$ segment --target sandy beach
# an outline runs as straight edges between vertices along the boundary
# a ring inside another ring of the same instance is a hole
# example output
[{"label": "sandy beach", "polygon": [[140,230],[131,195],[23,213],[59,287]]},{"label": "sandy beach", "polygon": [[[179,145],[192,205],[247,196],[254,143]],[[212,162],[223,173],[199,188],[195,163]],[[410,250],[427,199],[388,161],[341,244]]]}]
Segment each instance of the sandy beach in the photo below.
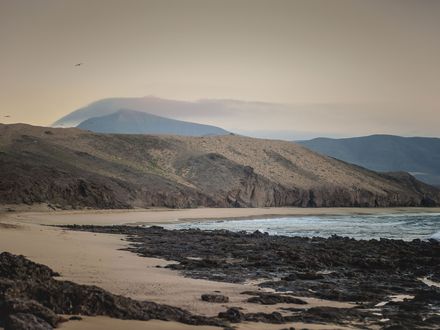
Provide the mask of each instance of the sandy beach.
[{"label": "sandy beach", "polygon": [[[236,306],[248,312],[267,312],[275,307],[255,304],[248,304],[240,293],[247,290],[260,290],[254,283],[234,284],[187,278],[172,270],[158,267],[166,265],[170,262],[161,259],[140,257],[133,253],[121,249],[127,247],[127,242],[119,235],[101,234],[69,231],[46,225],[71,224],[91,224],[100,225],[148,223],[153,224],[167,223],[192,219],[245,218],[295,215],[370,214],[408,212],[440,212],[440,209],[319,209],[270,208],[266,209],[205,209],[171,210],[161,209],[145,210],[21,212],[5,212],[0,214],[0,250],[23,255],[33,261],[47,265],[62,275],[61,279],[83,284],[96,285],[113,293],[141,300],[147,300],[179,307],[200,315],[213,316],[229,307]],[[103,317],[97,317],[64,323],[61,329],[184,329],[197,328],[171,322],[151,321],[145,322],[116,320]],[[201,294],[219,291],[231,299],[228,304],[215,304],[203,302],[200,298]],[[310,298],[304,298],[308,303],[307,307],[318,306],[351,307],[350,303],[341,303]],[[287,325],[275,325],[242,323],[237,329],[282,329]],[[307,325],[308,329],[341,329],[341,326],[327,325]],[[306,325],[291,324],[289,326],[301,328]],[[214,329],[211,327],[196,327],[201,329]],[[294,307],[303,308],[299,305]]]},{"label": "sandy beach", "polygon": [[[198,220],[210,220],[221,219],[225,220],[238,219],[251,219],[277,217],[298,216],[350,215],[386,214],[411,213],[440,213],[440,208],[421,208],[415,207],[411,208],[407,207],[393,208],[291,208],[287,207],[277,208],[205,208],[183,209],[168,209],[164,208],[142,209],[104,210],[83,210],[61,211],[53,211],[44,205],[39,206],[25,207],[4,206],[0,208],[0,219],[7,219],[24,223],[30,223],[50,225],[64,225],[75,224],[82,225],[86,224],[99,225],[119,225],[158,224],[184,222]],[[9,209],[16,210],[16,212],[5,212]]]},{"label": "sandy beach", "polygon": [[[68,322],[61,325],[60,329],[71,330],[80,330],[85,329],[96,330],[119,329],[142,330],[148,330],[152,329],[157,330],[188,330],[192,329],[201,330],[216,330],[220,329],[216,327],[200,326],[186,325],[174,322],[156,321],[158,320],[146,321],[130,321],[113,319],[106,317],[85,317],[81,322]],[[286,325],[247,323],[242,323],[239,328],[241,330],[277,330],[285,328]],[[312,330],[332,330],[339,329],[343,330],[356,329],[351,327],[331,326],[327,326],[312,324],[296,323],[293,325],[300,329],[305,328]]]}]

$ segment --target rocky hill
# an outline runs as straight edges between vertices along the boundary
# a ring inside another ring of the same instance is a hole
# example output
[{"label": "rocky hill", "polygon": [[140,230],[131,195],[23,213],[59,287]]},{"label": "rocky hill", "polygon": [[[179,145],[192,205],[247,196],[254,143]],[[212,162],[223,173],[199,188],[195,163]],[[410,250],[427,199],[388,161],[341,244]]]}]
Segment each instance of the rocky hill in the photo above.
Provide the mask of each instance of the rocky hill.
[{"label": "rocky hill", "polygon": [[418,179],[432,185],[440,186],[440,138],[414,137],[404,137],[389,135],[373,135],[369,136],[339,139],[319,138],[311,140],[297,142],[308,148],[322,154],[329,156],[376,171],[386,172],[393,171],[404,171],[409,172]]},{"label": "rocky hill", "polygon": [[321,206],[429,206],[440,205],[440,190],[422,183],[405,173],[380,174],[315,153],[297,144],[285,141],[262,140],[238,136],[188,137],[143,135],[99,134],[74,128],[47,128],[19,124],[15,125],[0,125],[0,203],[49,203],[60,208],[117,208],[161,206],[178,208],[202,206],[212,207]]}]

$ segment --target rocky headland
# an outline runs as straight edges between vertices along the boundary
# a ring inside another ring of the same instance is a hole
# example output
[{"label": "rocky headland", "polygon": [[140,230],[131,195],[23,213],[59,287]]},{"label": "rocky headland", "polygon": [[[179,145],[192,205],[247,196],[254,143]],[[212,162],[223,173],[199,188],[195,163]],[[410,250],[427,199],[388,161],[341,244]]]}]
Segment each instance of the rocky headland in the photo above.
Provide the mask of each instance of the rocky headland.
[{"label": "rocky headland", "polygon": [[88,208],[101,209],[165,207],[175,208],[212,207],[269,207],[284,206],[307,207],[355,207],[440,206],[440,190],[420,182],[407,173],[378,173],[328,157],[320,155],[297,144],[286,141],[256,139],[233,135],[202,137],[187,137],[156,135],[100,134],[73,128],[68,129],[37,127],[23,124],[9,125],[0,124],[0,204],[32,204],[44,203],[55,209],[69,209]]}]

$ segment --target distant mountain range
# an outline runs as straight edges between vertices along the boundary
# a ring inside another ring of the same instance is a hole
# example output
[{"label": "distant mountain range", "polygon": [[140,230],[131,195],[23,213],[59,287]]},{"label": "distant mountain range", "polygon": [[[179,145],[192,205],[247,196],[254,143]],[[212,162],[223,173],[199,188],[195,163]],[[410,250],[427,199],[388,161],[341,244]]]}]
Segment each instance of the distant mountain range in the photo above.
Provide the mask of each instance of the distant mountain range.
[{"label": "distant mountain range", "polygon": [[54,206],[64,208],[119,208],[142,207],[255,207],[288,206],[328,207],[349,206],[440,206],[440,190],[418,181],[407,173],[393,173],[381,174],[315,153],[297,144],[286,141],[256,139],[235,135],[195,137],[152,135],[99,134],[74,128],[58,128],[36,127],[22,124],[10,125],[0,125],[0,203],[9,204],[49,203]]},{"label": "distant mountain range", "polygon": [[373,135],[362,137],[337,139],[323,138],[318,138],[306,141],[296,141],[308,148],[321,154],[326,155],[373,170],[381,172],[398,171],[404,171],[408,172],[420,180],[433,185],[440,186],[440,138],[412,137],[404,137],[389,135]]},{"label": "distant mountain range", "polygon": [[[245,109],[247,113],[255,112],[267,114],[268,109],[274,105],[240,101],[226,100],[179,101],[152,97],[140,98],[112,98],[100,100],[92,103],[67,115],[55,122],[52,126],[71,127],[78,126],[79,128],[96,132],[131,134],[158,134],[192,136],[223,135],[230,133],[219,127],[178,120],[174,118],[212,118],[213,115],[218,116],[233,115]],[[340,139],[320,138],[297,142],[316,152],[376,171],[383,172],[406,171],[422,181],[431,185],[440,186],[440,139],[434,138],[414,137],[410,138],[388,135],[374,135],[370,136]]]},{"label": "distant mountain range", "polygon": [[131,110],[120,110],[104,116],[90,118],[80,123],[77,127],[83,129],[101,133],[134,134],[166,134],[171,135],[194,136],[225,135],[230,133],[225,130],[214,126],[186,122],[162,117],[143,112]]},{"label": "distant mountain range", "polygon": [[86,120],[95,117],[105,116],[116,112],[122,109],[126,109],[143,112],[154,115],[177,119],[184,119],[188,117],[206,118],[213,114],[220,113],[231,112],[231,103],[235,102],[224,100],[203,100],[191,102],[192,101],[181,101],[148,96],[146,97],[108,98],[96,101],[86,106],[72,112],[56,121],[52,126],[57,127],[74,127]]}]

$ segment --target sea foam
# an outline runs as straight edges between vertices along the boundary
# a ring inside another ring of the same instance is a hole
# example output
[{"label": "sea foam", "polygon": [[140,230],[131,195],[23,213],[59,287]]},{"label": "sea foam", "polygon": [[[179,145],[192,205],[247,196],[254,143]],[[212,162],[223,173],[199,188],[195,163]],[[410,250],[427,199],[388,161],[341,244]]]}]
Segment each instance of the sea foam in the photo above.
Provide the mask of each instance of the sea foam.
[{"label": "sea foam", "polygon": [[440,241],[440,231],[438,232],[437,232],[429,237],[431,238],[429,239],[432,239]]},{"label": "sea foam", "polygon": [[426,240],[431,238],[440,241],[440,213],[398,213],[394,214],[384,213],[385,214],[365,215],[299,216],[288,216],[276,218],[256,219],[238,219],[226,221],[194,221],[187,223],[177,223],[163,226],[170,229],[183,229],[198,228],[204,230],[217,230],[244,231],[251,233],[257,231],[271,235],[299,236],[304,237],[331,237],[332,235],[345,236],[357,239],[377,239],[381,238],[410,240],[417,239]]}]

